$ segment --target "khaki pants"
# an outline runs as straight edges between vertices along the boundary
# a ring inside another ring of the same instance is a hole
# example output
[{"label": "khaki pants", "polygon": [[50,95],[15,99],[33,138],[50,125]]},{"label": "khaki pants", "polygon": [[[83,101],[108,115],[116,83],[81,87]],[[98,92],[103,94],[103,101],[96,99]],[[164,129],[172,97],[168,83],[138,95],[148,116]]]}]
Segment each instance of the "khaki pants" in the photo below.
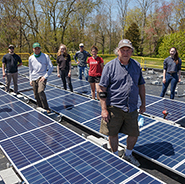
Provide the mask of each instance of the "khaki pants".
[{"label": "khaki pants", "polygon": [[35,81],[32,81],[34,96],[37,102],[37,106],[40,107],[41,107],[46,110],[49,110],[49,108],[46,97],[44,90],[45,90],[47,80],[40,82],[39,83],[40,78]]},{"label": "khaki pants", "polygon": [[14,73],[7,73],[5,79],[6,84],[5,89],[6,92],[9,92],[10,88],[11,78],[13,78],[14,89],[14,93],[16,93],[17,95],[18,90],[18,86],[17,82],[18,78],[18,72]]}]

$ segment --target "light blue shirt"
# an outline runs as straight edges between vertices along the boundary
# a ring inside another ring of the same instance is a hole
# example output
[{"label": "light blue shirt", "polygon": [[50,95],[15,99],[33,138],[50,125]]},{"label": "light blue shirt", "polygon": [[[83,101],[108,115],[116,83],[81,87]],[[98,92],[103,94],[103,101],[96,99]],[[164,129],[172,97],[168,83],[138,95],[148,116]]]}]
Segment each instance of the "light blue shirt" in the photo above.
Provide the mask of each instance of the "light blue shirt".
[{"label": "light blue shirt", "polygon": [[33,55],[29,57],[29,76],[30,82],[33,81],[37,80],[38,79],[43,76],[46,80],[47,79],[49,75],[50,75],[53,70],[53,66],[51,61],[48,55],[43,53],[41,53],[40,57],[37,57],[37,58]]},{"label": "light blue shirt", "polygon": [[114,106],[119,108],[127,112],[127,111],[132,112],[136,110],[138,101],[139,89],[138,85],[146,84],[145,83],[145,82],[142,75],[142,69],[140,65],[137,61],[130,58],[129,64],[128,64],[127,68],[122,65],[121,64],[118,58],[115,59],[106,64],[103,70],[101,78],[99,85],[107,88],[107,100],[106,102],[107,106]]}]

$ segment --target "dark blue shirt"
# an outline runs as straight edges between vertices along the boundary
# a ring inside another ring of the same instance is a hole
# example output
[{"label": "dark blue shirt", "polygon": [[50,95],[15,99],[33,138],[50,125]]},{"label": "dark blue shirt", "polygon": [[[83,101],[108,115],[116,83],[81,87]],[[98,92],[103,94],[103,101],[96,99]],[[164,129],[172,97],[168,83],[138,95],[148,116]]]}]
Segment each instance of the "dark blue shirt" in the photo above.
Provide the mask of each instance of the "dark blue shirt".
[{"label": "dark blue shirt", "polygon": [[76,58],[77,59],[78,57],[78,61],[81,62],[77,65],[80,66],[86,67],[87,66],[86,59],[87,61],[87,57],[91,57],[91,56],[87,51],[83,50],[82,52],[80,51],[76,52],[75,56],[74,57],[75,62],[77,62]]},{"label": "dark blue shirt", "polygon": [[107,100],[106,102],[107,106],[114,106],[119,108],[127,112],[127,111],[132,112],[136,110],[137,108],[139,89],[138,85],[146,84],[145,83],[145,82],[142,75],[142,69],[139,63],[136,61],[130,58],[130,60],[127,68],[121,65],[121,64],[118,58],[115,59],[106,64],[103,70],[101,78],[99,85],[107,88]]},{"label": "dark blue shirt", "polygon": [[18,66],[17,68],[18,63],[22,63],[22,60],[21,59],[18,55],[14,53],[15,54],[11,54],[7,53],[9,54],[4,55],[2,61],[2,63],[5,63],[6,67],[6,73],[16,73],[18,70]]},{"label": "dark blue shirt", "polygon": [[182,62],[180,58],[179,57],[178,64],[176,64],[173,58],[169,56],[170,57],[168,57],[165,59],[163,65],[164,63],[164,70],[165,70],[169,73],[174,73],[179,71],[180,69],[181,71],[181,66]]}]

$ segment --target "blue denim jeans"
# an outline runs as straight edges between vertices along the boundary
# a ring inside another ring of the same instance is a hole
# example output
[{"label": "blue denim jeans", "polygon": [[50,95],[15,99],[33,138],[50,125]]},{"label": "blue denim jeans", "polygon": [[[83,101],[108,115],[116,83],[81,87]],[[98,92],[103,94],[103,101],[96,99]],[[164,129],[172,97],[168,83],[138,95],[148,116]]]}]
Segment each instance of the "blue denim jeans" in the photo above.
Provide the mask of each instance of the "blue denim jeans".
[{"label": "blue denim jeans", "polygon": [[81,81],[82,79],[82,71],[83,73],[83,74],[86,80],[88,81],[88,73],[87,66],[78,66],[78,77]]},{"label": "blue denim jeans", "polygon": [[161,95],[159,96],[164,97],[165,94],[168,87],[171,81],[171,90],[170,99],[174,99],[175,93],[175,89],[178,82],[178,77],[177,73],[173,73],[173,74],[166,73],[166,80],[165,84],[163,83]]}]

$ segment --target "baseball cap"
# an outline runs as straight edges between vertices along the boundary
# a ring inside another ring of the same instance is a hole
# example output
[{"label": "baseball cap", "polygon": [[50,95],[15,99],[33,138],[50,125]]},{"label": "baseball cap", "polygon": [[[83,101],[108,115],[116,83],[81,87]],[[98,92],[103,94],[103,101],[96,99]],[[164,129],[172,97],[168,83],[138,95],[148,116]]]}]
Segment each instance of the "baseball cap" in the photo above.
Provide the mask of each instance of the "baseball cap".
[{"label": "baseball cap", "polygon": [[33,44],[33,48],[34,48],[38,47],[41,48],[40,44],[37,42]]},{"label": "baseball cap", "polygon": [[84,45],[85,44],[81,43],[80,42],[79,47],[83,47]]},{"label": "baseball cap", "polygon": [[8,48],[14,48],[14,45],[10,44]]},{"label": "baseball cap", "polygon": [[123,39],[119,42],[118,46],[118,50],[119,49],[123,47],[128,47],[133,49],[133,47],[131,41],[127,39]]}]

